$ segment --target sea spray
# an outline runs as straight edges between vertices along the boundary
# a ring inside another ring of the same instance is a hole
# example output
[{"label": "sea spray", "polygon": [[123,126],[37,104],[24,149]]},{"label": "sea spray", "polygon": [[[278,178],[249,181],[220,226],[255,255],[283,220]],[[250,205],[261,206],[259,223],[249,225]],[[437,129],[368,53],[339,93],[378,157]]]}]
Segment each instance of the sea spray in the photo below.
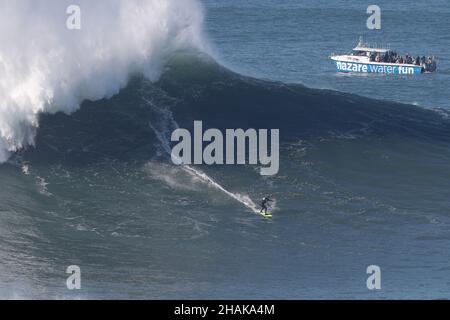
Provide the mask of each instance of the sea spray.
[{"label": "sea spray", "polygon": [[[143,98],[143,101],[159,115],[159,119],[154,122],[149,124],[167,155],[171,155],[172,151],[170,147],[170,142],[169,138],[171,130],[179,128],[178,124],[173,118],[173,116],[169,109],[164,109],[157,107],[150,99]],[[234,199],[256,213],[259,212],[256,204],[248,196],[230,192],[205,173],[188,165],[182,165],[181,168],[183,171],[216,189],[219,190],[228,196]]]},{"label": "sea spray", "polygon": [[184,171],[198,178],[202,181],[215,188],[221,191],[230,197],[236,200],[250,209],[255,212],[259,212],[255,203],[248,196],[242,195],[235,193],[230,192],[206,174],[203,172],[192,167],[192,166],[185,165],[181,167]]},{"label": "sea spray", "polygon": [[8,159],[10,153],[32,144],[39,124],[39,114],[61,112],[70,113],[78,109],[81,102],[85,100],[97,100],[115,95],[126,85],[131,74],[142,73],[150,80],[157,79],[168,55],[175,51],[191,48],[202,51],[208,51],[203,40],[202,32],[203,14],[198,0],[167,0],[163,1],[147,0],[79,0],[75,3],[81,9],[81,30],[72,30],[66,27],[67,9],[74,2],[69,0],[26,0],[16,1],[0,0],[0,71],[2,75],[0,81],[0,163]]}]

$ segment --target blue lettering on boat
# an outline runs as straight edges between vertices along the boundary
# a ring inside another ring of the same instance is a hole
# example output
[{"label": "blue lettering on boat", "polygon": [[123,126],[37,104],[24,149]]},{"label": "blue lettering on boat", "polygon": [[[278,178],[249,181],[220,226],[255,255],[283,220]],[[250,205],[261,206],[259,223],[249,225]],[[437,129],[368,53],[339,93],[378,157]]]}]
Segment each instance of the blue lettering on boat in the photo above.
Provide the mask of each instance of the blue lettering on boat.
[{"label": "blue lettering on boat", "polygon": [[404,66],[382,65],[366,64],[347,62],[335,61],[338,71],[347,72],[352,72],[375,73],[394,74],[398,74],[411,75],[421,73],[421,68],[419,67]]}]

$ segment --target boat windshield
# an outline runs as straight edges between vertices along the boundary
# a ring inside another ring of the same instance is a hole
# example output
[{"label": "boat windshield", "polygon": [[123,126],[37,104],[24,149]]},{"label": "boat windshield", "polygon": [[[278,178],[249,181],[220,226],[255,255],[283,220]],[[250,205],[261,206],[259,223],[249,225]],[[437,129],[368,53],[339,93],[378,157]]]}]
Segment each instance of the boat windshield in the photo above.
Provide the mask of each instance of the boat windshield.
[{"label": "boat windshield", "polygon": [[351,53],[351,55],[356,56],[368,56],[371,54],[367,51],[365,51],[353,50]]}]

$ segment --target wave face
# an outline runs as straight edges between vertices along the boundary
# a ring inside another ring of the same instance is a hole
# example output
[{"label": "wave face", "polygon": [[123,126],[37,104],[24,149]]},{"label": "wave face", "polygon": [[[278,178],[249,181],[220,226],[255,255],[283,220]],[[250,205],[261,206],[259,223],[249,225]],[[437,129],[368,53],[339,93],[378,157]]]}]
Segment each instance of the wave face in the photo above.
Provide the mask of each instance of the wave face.
[{"label": "wave face", "polygon": [[[317,146],[324,141],[339,140],[359,141],[370,138],[372,142],[408,139],[416,142],[443,144],[450,142],[450,120],[445,110],[429,110],[420,107],[376,100],[333,91],[312,89],[299,85],[293,85],[250,78],[235,73],[217,64],[210,56],[196,52],[178,52],[169,57],[158,81],[150,81],[145,77],[135,76],[121,92],[112,98],[95,102],[86,101],[83,108],[72,115],[58,114],[41,115],[41,127],[38,132],[36,148],[20,154],[38,158],[43,157],[45,161],[56,162],[66,158],[66,153],[71,154],[70,161],[90,162],[102,158],[137,158],[145,160],[170,151],[170,133],[178,127],[193,129],[193,122],[200,119],[203,123],[204,129],[213,128],[224,130],[228,128],[253,128],[280,129],[281,144],[297,143],[300,139]],[[87,145],[98,152],[86,152]]]},{"label": "wave face", "polygon": [[2,75],[0,82],[0,161],[5,161],[11,152],[33,143],[36,129],[39,125],[38,116],[42,113],[54,113],[59,111],[70,113],[78,109],[81,102],[85,100],[97,100],[111,97],[127,84],[130,75],[136,72],[142,73],[149,79],[154,80],[158,78],[166,57],[173,51],[192,47],[203,51],[207,50],[202,38],[202,11],[197,1],[193,0],[178,1],[174,0],[163,1],[147,0],[103,0],[97,1],[83,0],[75,1],[81,10],[81,30],[70,30],[66,28],[67,8],[74,3],[69,0],[54,1],[36,0],[6,1],[0,0],[0,71]]},{"label": "wave face", "polygon": [[[397,292],[411,292],[411,297],[422,297],[434,290],[436,298],[445,296],[446,260],[441,258],[448,252],[448,201],[450,122],[445,115],[416,107],[373,100],[352,95],[248,78],[227,70],[203,55],[179,53],[170,58],[158,81],[153,82],[141,76],[133,77],[126,87],[112,98],[94,102],[87,101],[73,114],[58,113],[41,115],[35,147],[16,153],[0,171],[4,187],[0,192],[1,229],[5,244],[0,249],[1,288],[13,288],[0,294],[8,297],[12,292],[21,297],[67,297],[67,291],[58,280],[68,263],[83,266],[83,272],[92,276],[79,298],[237,298],[246,298],[245,293],[237,295],[229,288],[251,288],[255,292],[269,292],[273,298],[312,297],[349,297],[349,292],[360,291],[361,282],[353,282],[355,272],[363,272],[374,261],[384,266],[409,266],[412,260],[425,273],[432,265],[433,276],[420,292],[411,287]],[[260,177],[258,168],[250,166],[212,166],[176,167],[170,163],[168,138],[175,127],[192,128],[193,120],[202,120],[205,128],[280,128],[280,173],[272,177]],[[326,286],[330,278],[322,276],[334,272],[336,264],[349,273],[339,274],[350,283],[341,290],[341,282],[325,293],[306,293],[298,287],[314,288]],[[273,221],[264,221],[253,212],[260,198],[269,193],[278,201]],[[433,250],[433,256],[423,252],[425,241]],[[406,284],[413,275],[406,270],[402,274]],[[386,292],[383,297],[400,298],[396,293]],[[262,277],[267,287],[257,287]],[[35,270],[48,270],[44,275]],[[273,279],[272,274],[284,274]]]},{"label": "wave face", "polygon": [[[201,11],[196,1],[107,1],[110,15],[100,10],[106,2],[78,2],[96,11],[97,32],[73,34],[59,28],[56,14],[67,2],[59,1],[42,23],[44,1],[1,1],[1,15],[17,26],[17,47],[1,49],[2,71],[9,76],[1,78],[0,116],[2,160],[15,149],[34,143],[35,147],[21,149],[0,167],[0,235],[0,298],[106,298],[231,299],[354,298],[366,281],[355,281],[355,275],[365,276],[367,265],[376,264],[391,270],[401,270],[389,289],[380,291],[380,298],[440,298],[448,296],[448,247],[450,219],[448,210],[450,119],[448,113],[325,90],[246,77],[226,69],[207,54],[201,35]],[[204,128],[280,128],[280,173],[273,177],[262,177],[255,166],[206,166],[176,167],[170,161],[170,133],[177,127],[192,129],[194,120],[202,120]],[[83,291],[69,294],[62,280],[68,265],[82,266]],[[273,220],[268,221],[255,214],[258,199],[269,194],[277,201]],[[34,25],[21,10],[35,10]],[[357,298],[373,298],[374,292],[367,290]],[[89,12],[85,12],[84,30],[89,30]],[[2,32],[2,39],[13,43],[13,36]],[[109,39],[108,45],[95,40],[103,37]],[[111,17],[123,26],[109,25]],[[422,276],[419,285],[414,281],[419,271]],[[35,36],[35,42],[20,41]],[[137,6],[147,9],[135,12]]]}]

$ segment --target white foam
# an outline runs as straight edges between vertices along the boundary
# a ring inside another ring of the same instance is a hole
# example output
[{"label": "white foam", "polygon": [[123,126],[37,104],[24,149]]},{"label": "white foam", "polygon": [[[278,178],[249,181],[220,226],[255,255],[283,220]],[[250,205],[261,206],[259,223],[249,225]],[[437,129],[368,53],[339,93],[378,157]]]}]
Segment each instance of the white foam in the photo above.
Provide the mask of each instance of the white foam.
[{"label": "white foam", "polygon": [[230,197],[234,199],[242,204],[256,213],[260,212],[259,211],[255,203],[247,196],[231,192],[226,189],[210,177],[205,173],[192,167],[193,166],[183,165],[182,168],[183,170],[193,176],[198,178],[205,183],[221,191]]},{"label": "white foam", "polygon": [[[207,51],[202,35],[203,14],[198,0],[57,0],[22,0],[18,1],[0,0],[0,161],[5,161],[11,153],[27,145],[33,144],[40,112],[54,113],[59,111],[70,113],[78,109],[82,100],[95,100],[111,97],[127,84],[130,75],[140,71],[150,80],[158,79],[166,57],[172,52],[193,47],[198,50]],[[67,7],[73,3],[81,7],[81,30],[70,30],[66,28]]]}]

